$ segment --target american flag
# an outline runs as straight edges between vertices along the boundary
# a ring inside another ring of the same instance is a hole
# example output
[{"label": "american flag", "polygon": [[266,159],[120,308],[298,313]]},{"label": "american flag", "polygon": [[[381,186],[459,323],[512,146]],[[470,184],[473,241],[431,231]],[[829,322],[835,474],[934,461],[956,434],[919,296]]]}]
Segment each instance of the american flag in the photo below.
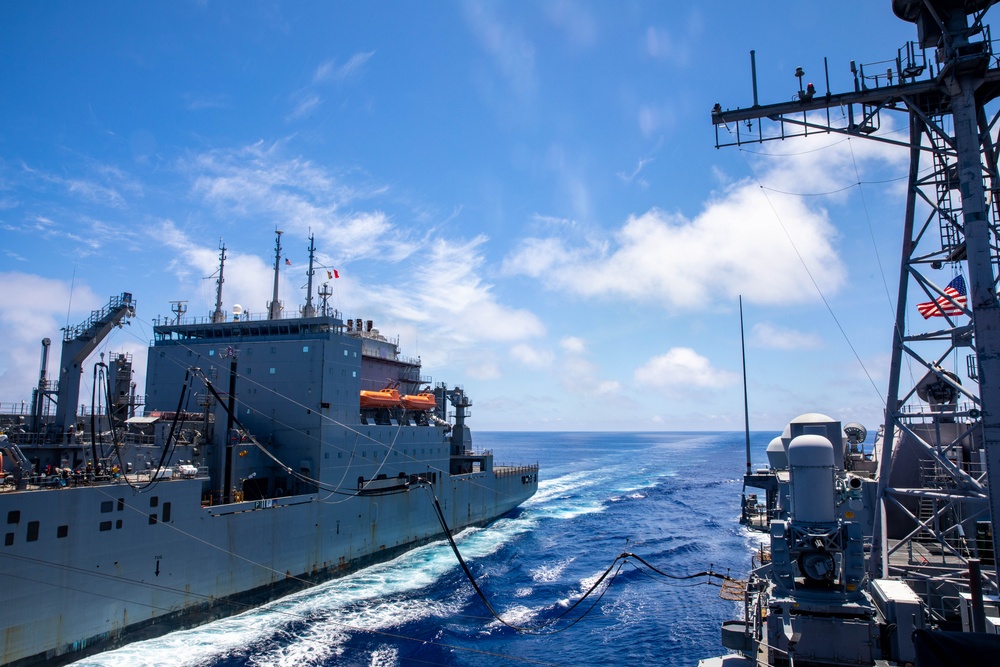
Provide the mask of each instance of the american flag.
[{"label": "american flag", "polygon": [[936,300],[917,304],[918,311],[926,320],[932,316],[961,315],[967,303],[967,292],[964,278],[960,275],[951,281],[945,289],[944,294],[950,297],[954,302],[949,301],[944,295]]}]

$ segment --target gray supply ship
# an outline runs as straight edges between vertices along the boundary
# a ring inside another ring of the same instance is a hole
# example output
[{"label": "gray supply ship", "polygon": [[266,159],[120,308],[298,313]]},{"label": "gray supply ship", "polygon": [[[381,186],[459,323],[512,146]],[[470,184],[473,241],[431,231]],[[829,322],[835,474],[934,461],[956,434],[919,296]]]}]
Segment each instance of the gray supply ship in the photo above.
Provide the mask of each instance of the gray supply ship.
[{"label": "gray supply ship", "polygon": [[472,402],[461,388],[432,383],[421,374],[421,360],[407,358],[367,320],[345,318],[329,308],[330,284],[319,285],[320,306],[313,306],[314,245],[310,243],[308,299],[296,316],[285,316],[277,293],[282,241],[279,231],[274,263],[275,291],[266,316],[254,317],[235,305],[229,314],[221,308],[225,246],[221,246],[215,311],[203,319],[186,319],[184,302],[174,302],[174,316],[156,321],[147,361],[147,383],[144,400],[131,383],[132,357],[122,353],[93,364],[95,396],[86,416],[78,414],[82,366],[109,332],[135,315],[137,304],[130,293],[122,293],[80,325],[64,330],[58,383],[48,380],[48,339],[44,340],[39,384],[26,414],[3,415],[0,566],[2,647],[0,665],[59,664],[135,640],[239,612],[307,586],[346,573],[469,526],[486,524],[517,507],[537,490],[538,466],[496,466],[491,451],[474,451],[467,420]]},{"label": "gray supply ship", "polygon": [[[1000,658],[1000,594],[997,569],[1000,534],[993,528],[1000,515],[1000,304],[997,297],[1000,238],[998,147],[1000,67],[985,15],[996,0],[892,0],[895,16],[916,26],[918,40],[901,46],[893,58],[875,65],[850,65],[854,87],[843,93],[817,91],[798,67],[799,90],[791,102],[760,106],[753,67],[754,106],[726,111],[718,103],[712,113],[719,146],[829,133],[892,143],[909,149],[910,163],[885,418],[872,445],[866,445],[866,428],[816,413],[796,417],[767,448],[767,467],[753,470],[748,441],[741,523],[762,537],[748,580],[728,591],[742,604],[742,618],[723,624],[721,643],[733,653],[702,661],[702,667],[773,665],[826,667],[912,665],[995,665]],[[881,131],[888,115],[908,124],[910,134]]]}]

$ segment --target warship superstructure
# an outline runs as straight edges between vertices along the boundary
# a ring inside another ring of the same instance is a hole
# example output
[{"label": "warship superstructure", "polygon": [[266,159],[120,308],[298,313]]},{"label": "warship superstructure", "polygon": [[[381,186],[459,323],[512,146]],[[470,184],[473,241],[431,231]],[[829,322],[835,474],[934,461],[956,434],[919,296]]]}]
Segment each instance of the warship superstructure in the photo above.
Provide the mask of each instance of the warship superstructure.
[{"label": "warship superstructure", "polygon": [[[1000,238],[998,139],[1000,68],[986,15],[995,0],[891,0],[893,14],[917,27],[917,41],[902,45],[892,59],[873,65],[850,64],[854,88],[843,93],[818,91],[797,68],[798,91],[790,102],[759,105],[754,62],[752,107],[725,110],[717,103],[712,113],[719,147],[824,133],[885,142],[909,149],[910,163],[885,418],[872,444],[866,445],[866,428],[816,413],[797,416],[767,448],[767,466],[753,471],[748,445],[741,523],[761,535],[761,546],[747,580],[733,598],[743,602],[743,616],[722,626],[722,643],[732,654],[702,661],[704,667],[750,665],[853,666],[997,664],[1000,647],[1000,604],[996,557],[1000,543],[994,520],[1000,517],[1000,304],[997,297]],[[882,128],[909,124],[909,138]],[[903,123],[883,123],[891,115]]]},{"label": "warship superstructure", "polygon": [[[221,308],[225,247],[221,245],[216,310],[204,318],[185,318],[185,302],[173,302],[173,315],[157,320],[148,353],[146,391],[141,395],[131,383],[132,357],[122,353],[93,363],[95,397],[85,417],[78,411],[82,366],[109,332],[135,315],[137,303],[130,292],[118,295],[81,325],[64,330],[59,382],[47,379],[48,338],[43,343],[40,380],[29,410],[3,416],[0,566],[2,665],[58,664],[125,643],[228,615],[395,555],[468,526],[486,524],[518,506],[537,491],[538,465],[495,466],[492,452],[474,450],[467,419],[472,402],[461,387],[433,383],[421,373],[421,360],[407,357],[368,320],[346,318],[329,307],[330,283],[319,285],[320,306],[313,305],[314,246],[310,238],[309,293],[305,306],[289,317],[277,295],[282,243],[279,231],[275,251],[275,291],[265,316],[255,316],[239,307]],[[388,393],[393,399],[373,405],[364,395]]]}]

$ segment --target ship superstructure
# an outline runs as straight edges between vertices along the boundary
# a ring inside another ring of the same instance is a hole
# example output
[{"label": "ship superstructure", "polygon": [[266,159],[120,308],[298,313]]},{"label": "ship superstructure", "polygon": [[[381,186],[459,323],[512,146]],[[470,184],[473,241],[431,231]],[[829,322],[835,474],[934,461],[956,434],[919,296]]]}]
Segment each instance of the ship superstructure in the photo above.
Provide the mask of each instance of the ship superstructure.
[{"label": "ship superstructure", "polygon": [[[741,523],[768,536],[742,593],[744,615],[723,627],[723,644],[737,655],[703,661],[704,665],[816,665],[990,664],[1000,649],[1000,604],[996,558],[1000,537],[994,526],[1000,512],[1000,307],[997,296],[1000,261],[997,131],[1000,70],[986,17],[993,0],[892,0],[893,13],[916,26],[918,40],[902,46],[888,66],[850,65],[854,89],[841,93],[817,90],[798,69],[799,90],[791,102],[760,106],[755,95],[752,107],[728,110],[717,104],[712,113],[719,146],[831,133],[897,144],[911,151],[885,420],[872,447],[865,448],[865,428],[817,414],[799,416],[767,449],[768,467],[747,471]],[[890,114],[909,124],[909,138],[879,131]],[[834,120],[834,108],[843,110],[844,122]],[[917,379],[907,384],[904,367]]]},{"label": "ship superstructure", "polygon": [[[398,342],[383,337],[370,322],[346,319],[328,306],[329,286],[320,286],[321,307],[308,305],[289,318],[275,295],[263,317],[234,306],[229,314],[220,307],[224,248],[220,248],[217,310],[205,318],[185,318],[182,302],[175,302],[174,315],[157,321],[148,355],[146,392],[141,400],[129,388],[130,360],[124,356],[95,365],[106,407],[82,418],[61,403],[81,371],[66,366],[66,358],[83,359],[108,330],[136,311],[131,294],[118,296],[84,326],[68,331],[58,389],[46,380],[45,361],[32,413],[6,418],[0,512],[5,542],[0,548],[4,594],[0,623],[5,629],[0,665],[61,663],[123,643],[234,613],[312,584],[394,556],[445,533],[432,501],[439,499],[449,530],[487,523],[516,507],[537,490],[537,465],[495,466],[491,452],[475,451],[465,419],[470,401],[460,387],[434,386],[421,373],[421,361],[400,355]],[[398,404],[365,408],[361,395],[390,385],[400,398]],[[276,249],[275,275],[281,254],[279,233]]]}]

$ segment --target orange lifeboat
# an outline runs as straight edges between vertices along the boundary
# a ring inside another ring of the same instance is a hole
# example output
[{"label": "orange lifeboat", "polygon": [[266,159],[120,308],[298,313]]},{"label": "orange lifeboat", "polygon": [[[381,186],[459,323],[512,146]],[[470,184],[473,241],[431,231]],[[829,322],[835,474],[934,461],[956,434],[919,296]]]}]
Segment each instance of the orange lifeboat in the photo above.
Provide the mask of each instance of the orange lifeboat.
[{"label": "orange lifeboat", "polygon": [[436,406],[436,400],[434,394],[426,392],[422,392],[415,395],[403,395],[402,400],[403,406],[409,410],[433,410]]},{"label": "orange lifeboat", "polygon": [[363,390],[360,393],[360,408],[390,408],[399,407],[402,403],[398,390],[386,388],[377,391]]}]

